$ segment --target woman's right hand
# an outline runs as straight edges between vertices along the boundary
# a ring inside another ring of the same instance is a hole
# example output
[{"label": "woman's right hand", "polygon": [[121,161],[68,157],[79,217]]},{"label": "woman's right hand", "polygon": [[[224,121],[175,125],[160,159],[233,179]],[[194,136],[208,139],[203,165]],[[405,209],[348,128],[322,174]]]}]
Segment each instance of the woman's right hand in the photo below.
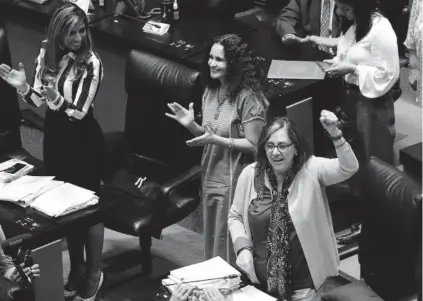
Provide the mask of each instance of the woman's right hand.
[{"label": "woman's right hand", "polygon": [[25,90],[26,86],[26,76],[23,63],[19,63],[19,70],[12,69],[11,67],[5,64],[1,64],[0,67],[0,77],[4,80],[9,84],[17,89],[21,90],[21,91]]},{"label": "woman's right hand", "polygon": [[194,122],[194,114],[193,103],[189,103],[189,108],[188,110],[179,104],[175,102],[173,103],[169,103],[168,106],[171,111],[172,111],[173,115],[168,113],[165,113],[165,115],[179,122],[182,126],[187,127]]},{"label": "woman's right hand", "polygon": [[254,270],[254,266],[253,255],[250,249],[243,249],[238,255],[236,260],[236,264],[242,271],[246,273],[248,277],[252,282],[253,283],[259,283]]}]

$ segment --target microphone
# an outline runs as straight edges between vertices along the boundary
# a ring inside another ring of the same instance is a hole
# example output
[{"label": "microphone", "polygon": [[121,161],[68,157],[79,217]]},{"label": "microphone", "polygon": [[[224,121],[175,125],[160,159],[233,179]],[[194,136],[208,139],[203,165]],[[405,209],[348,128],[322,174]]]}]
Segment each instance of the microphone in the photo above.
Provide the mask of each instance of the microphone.
[{"label": "microphone", "polygon": [[[197,282],[201,282],[213,280],[223,280],[239,278],[240,276],[241,275],[233,274],[232,275],[224,276],[225,277],[210,278],[206,279],[196,280],[185,282],[182,283],[184,284],[193,283]],[[180,283],[173,283],[164,285],[162,286],[166,287],[179,284]]]},{"label": "microphone", "polygon": [[18,254],[15,254],[18,249],[27,241],[33,238],[31,234],[23,234],[6,240],[1,243],[1,247],[6,255],[8,255],[12,257],[12,258],[16,256]]}]

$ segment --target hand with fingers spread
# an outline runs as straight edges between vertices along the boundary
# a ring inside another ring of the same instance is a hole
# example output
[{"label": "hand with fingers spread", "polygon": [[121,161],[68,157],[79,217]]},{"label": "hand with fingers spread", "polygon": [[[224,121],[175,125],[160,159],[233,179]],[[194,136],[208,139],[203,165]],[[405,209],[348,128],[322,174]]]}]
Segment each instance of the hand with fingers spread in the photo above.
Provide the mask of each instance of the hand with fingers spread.
[{"label": "hand with fingers spread", "polygon": [[199,146],[203,146],[209,144],[217,144],[218,142],[219,136],[216,135],[210,127],[211,126],[205,125],[207,126],[204,126],[205,133],[202,135],[187,141],[186,144],[191,147]]},{"label": "hand with fingers spread", "polygon": [[182,126],[187,127],[193,123],[194,121],[194,114],[193,103],[190,103],[189,106],[188,110],[179,104],[175,102],[174,103],[170,103],[167,105],[172,112],[174,114],[165,113],[165,115],[179,122]]},{"label": "hand with fingers spread", "polygon": [[225,296],[215,287],[207,287],[203,289],[204,293],[205,296],[207,301],[221,301],[225,300]]},{"label": "hand with fingers spread", "polygon": [[195,287],[191,285],[187,284],[183,284],[183,282],[181,283],[179,283],[172,294],[170,301],[186,301],[194,289]]},{"label": "hand with fingers spread", "polygon": [[338,118],[333,112],[326,110],[322,110],[321,113],[320,121],[325,130],[326,130],[331,137],[335,137],[341,134],[342,133],[338,127],[340,123],[339,119]]},{"label": "hand with fingers spread", "polygon": [[1,64],[0,67],[0,77],[12,86],[21,91],[25,91],[27,86],[25,70],[24,69],[24,65],[21,63],[19,63],[19,69],[17,70],[13,69],[9,66],[5,64]]}]

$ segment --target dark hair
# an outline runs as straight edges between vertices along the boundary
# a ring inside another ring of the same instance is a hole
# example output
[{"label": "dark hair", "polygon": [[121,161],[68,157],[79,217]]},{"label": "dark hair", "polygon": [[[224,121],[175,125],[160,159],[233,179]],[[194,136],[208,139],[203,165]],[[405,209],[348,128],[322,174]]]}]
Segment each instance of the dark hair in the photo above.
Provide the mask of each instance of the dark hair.
[{"label": "dark hair", "polygon": [[213,42],[208,49],[205,57],[202,76],[204,83],[207,87],[214,88],[218,87],[220,84],[220,80],[212,79],[210,75],[210,69],[208,65],[209,55],[211,49],[213,45],[218,44],[222,45],[224,49],[224,53],[227,64],[228,90],[230,97],[230,101],[234,101],[238,95],[242,90],[247,89],[257,92],[263,92],[264,86],[264,72],[258,65],[259,61],[264,60],[253,56],[251,49],[242,40],[238,35],[232,34],[227,34],[222,36],[215,38]]},{"label": "dark hair", "polygon": [[[376,6],[377,0],[337,0],[344,4],[348,5],[352,7],[354,11],[356,26],[356,34],[355,32],[357,42],[361,40],[365,36],[366,36],[372,26],[372,15],[376,12],[377,4]],[[393,0],[391,1],[397,1]]]},{"label": "dark hair", "polygon": [[305,138],[301,134],[297,126],[294,121],[287,117],[283,116],[284,117],[278,117],[274,119],[270,122],[265,125],[261,133],[257,146],[257,152],[256,159],[257,163],[256,167],[258,172],[258,174],[266,170],[266,169],[269,164],[268,159],[266,153],[266,144],[270,136],[278,130],[286,127],[288,135],[295,147],[297,151],[296,157],[294,155],[292,170],[294,175],[300,170],[310,157],[312,154],[311,150]]},{"label": "dark hair", "polygon": [[40,74],[42,79],[48,74],[55,76],[59,69],[59,64],[63,50],[61,48],[64,36],[68,35],[77,22],[83,21],[86,29],[86,38],[82,42],[80,51],[78,51],[77,56],[74,61],[73,68],[75,68],[76,79],[82,75],[83,71],[86,66],[86,62],[91,55],[92,49],[92,39],[90,33],[88,17],[80,7],[72,3],[68,2],[56,9],[51,19],[47,31],[47,37],[46,50],[41,65],[41,70]]}]

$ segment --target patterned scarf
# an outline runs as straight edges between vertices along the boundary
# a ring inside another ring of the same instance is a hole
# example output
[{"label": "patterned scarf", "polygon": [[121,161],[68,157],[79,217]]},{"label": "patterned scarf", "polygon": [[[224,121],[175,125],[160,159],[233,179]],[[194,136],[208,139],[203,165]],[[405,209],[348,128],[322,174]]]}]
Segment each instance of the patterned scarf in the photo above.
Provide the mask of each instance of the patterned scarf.
[{"label": "patterned scarf", "polygon": [[[275,174],[271,168],[267,166],[266,170],[272,190],[272,203],[270,224],[267,238],[268,260],[268,269],[267,288],[269,292],[276,293],[280,301],[291,301],[291,263],[289,259],[290,248],[288,228],[288,224],[292,221],[289,214],[287,198],[288,194],[288,190],[294,178],[294,174],[291,169],[287,172],[280,193],[277,189],[277,183]],[[262,191],[264,188],[264,183],[262,183]]]}]

